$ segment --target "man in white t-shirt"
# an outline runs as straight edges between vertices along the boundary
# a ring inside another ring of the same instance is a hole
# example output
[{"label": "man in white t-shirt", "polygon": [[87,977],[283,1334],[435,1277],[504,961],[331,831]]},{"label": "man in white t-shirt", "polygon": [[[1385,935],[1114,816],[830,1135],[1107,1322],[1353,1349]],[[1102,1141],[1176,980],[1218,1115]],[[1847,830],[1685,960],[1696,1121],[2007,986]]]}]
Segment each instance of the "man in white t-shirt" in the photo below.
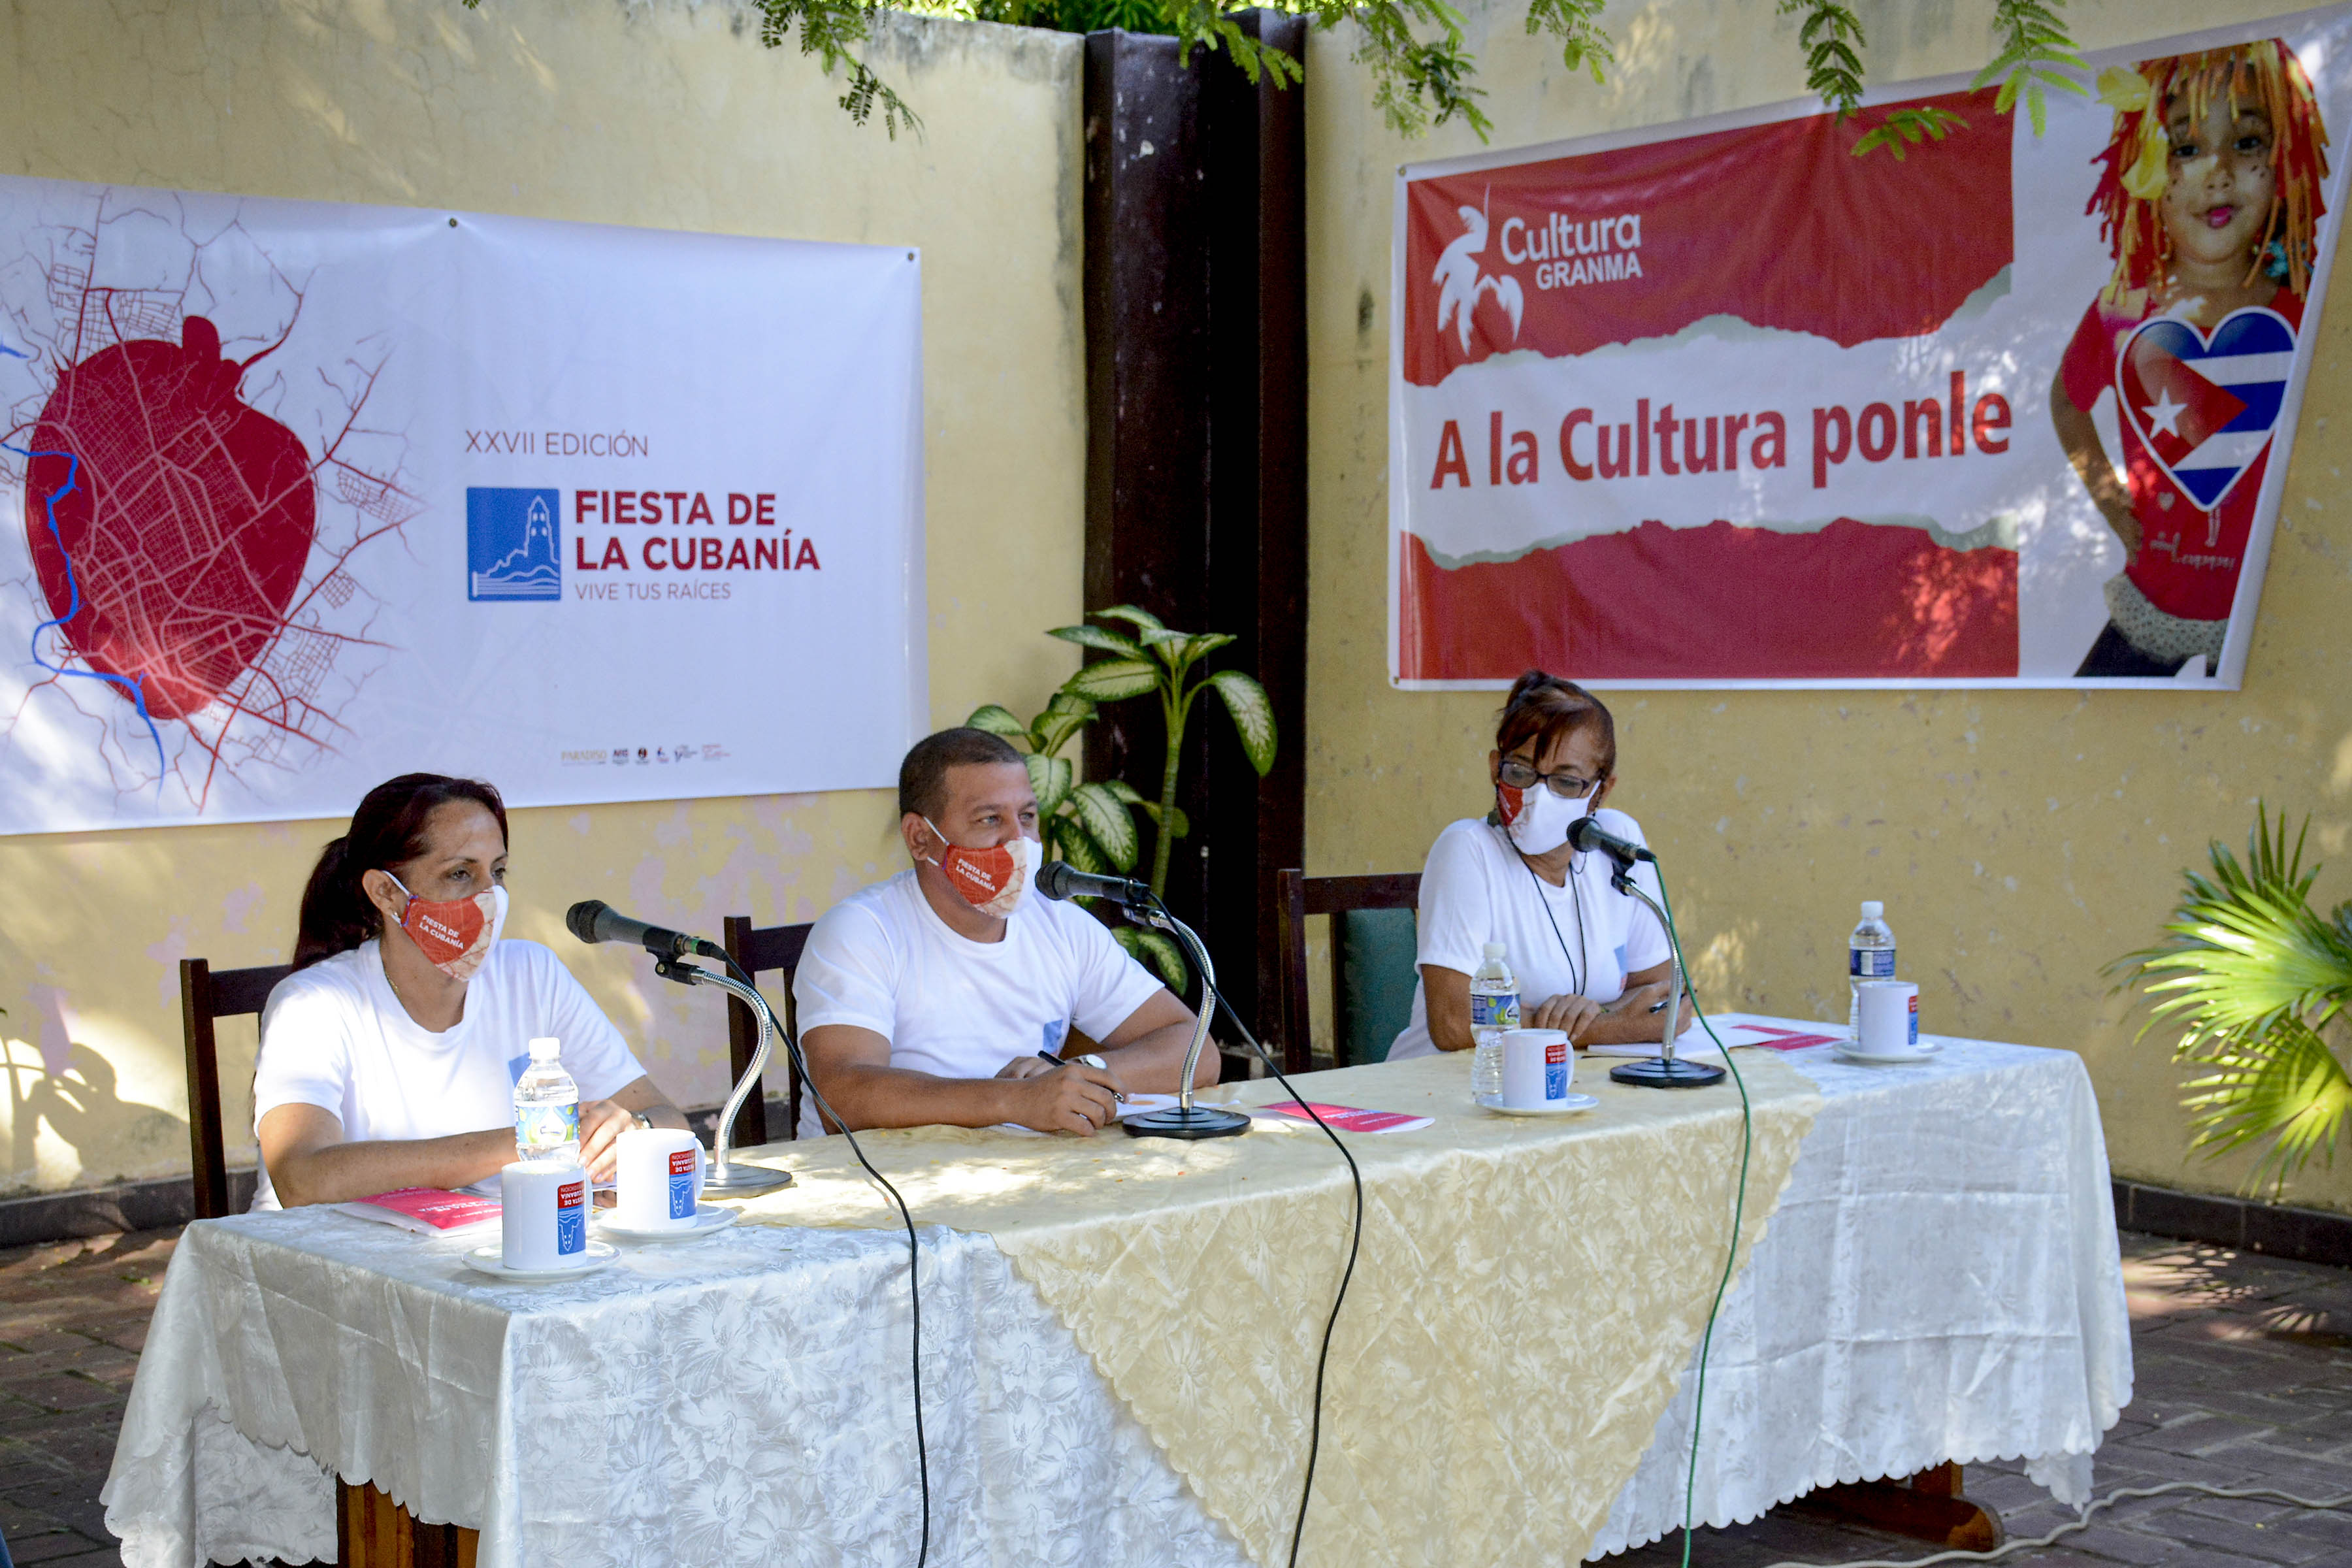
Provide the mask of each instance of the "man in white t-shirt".
[{"label": "man in white t-shirt", "polygon": [[[913,868],[854,895],[817,921],[795,974],[793,993],[812,1081],[848,1128],[1011,1124],[1088,1135],[1110,1123],[1122,1093],[1177,1089],[1195,1015],[1128,954],[1101,922],[1079,906],[1045,899],[1030,885],[1041,858],[1035,799],[1022,756],[997,735],[956,728],[919,742],[902,763],[898,787],[902,837]],[[1195,1087],[1214,1081],[1217,1053],[1202,1051]],[[826,1131],[813,1102],[803,1113],[803,1135]]]}]

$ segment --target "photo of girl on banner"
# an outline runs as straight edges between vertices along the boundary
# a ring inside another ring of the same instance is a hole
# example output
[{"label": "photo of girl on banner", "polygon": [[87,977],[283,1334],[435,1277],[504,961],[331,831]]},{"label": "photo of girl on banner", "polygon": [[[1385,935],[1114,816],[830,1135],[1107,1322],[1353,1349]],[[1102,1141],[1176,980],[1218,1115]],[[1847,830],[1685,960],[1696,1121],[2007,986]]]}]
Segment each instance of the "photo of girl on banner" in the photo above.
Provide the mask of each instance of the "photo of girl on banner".
[{"label": "photo of girl on banner", "polygon": [[[2094,162],[2105,167],[2086,211],[2097,215],[2115,269],[2072,336],[2051,391],[2051,417],[2060,444],[2125,552],[2125,570],[2104,584],[2108,620],[2077,670],[2078,678],[2169,678],[2193,659],[2209,678],[2220,661],[2319,251],[2328,138],[2309,78],[2287,44],[2274,38],[2104,70],[2098,96],[2114,110],[2113,138]],[[2119,480],[2091,413],[2113,392],[2126,473]]]}]

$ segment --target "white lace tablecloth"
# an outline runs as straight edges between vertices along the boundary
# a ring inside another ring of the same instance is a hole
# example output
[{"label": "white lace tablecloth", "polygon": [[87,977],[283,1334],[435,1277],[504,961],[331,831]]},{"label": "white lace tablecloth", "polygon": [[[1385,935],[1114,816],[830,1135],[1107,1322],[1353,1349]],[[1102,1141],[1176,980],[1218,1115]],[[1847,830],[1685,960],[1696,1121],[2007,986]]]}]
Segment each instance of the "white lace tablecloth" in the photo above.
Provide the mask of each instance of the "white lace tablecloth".
[{"label": "white lace tablecloth", "polygon": [[[1767,1234],[1725,1300],[1712,1341],[1692,1518],[1706,1525],[1745,1522],[1811,1489],[1841,1482],[1909,1475],[1943,1462],[2027,1458],[2032,1478],[2070,1505],[2088,1499],[2092,1454],[2132,1395],[2131,1348],[2106,1157],[2095,1100],[2081,1058],[2071,1052],[1947,1038],[1932,1064],[1895,1067],[1850,1066],[1822,1047],[1787,1054],[1825,1097]],[[1696,1378],[1688,1373],[1594,1544],[1595,1558],[1646,1543],[1682,1527]],[[1822,1026],[1756,1016],[1753,1021],[1819,1033]]]},{"label": "white lace tablecloth", "polygon": [[[483,1238],[427,1241],[329,1211],[305,1210],[191,1226],[167,1274],[103,1498],[127,1563],[146,1566],[333,1557],[333,1475],[377,1485],[425,1521],[480,1528],[480,1565],[911,1564],[918,1535],[903,1234],[739,1227],[686,1246],[630,1248],[606,1271],[557,1286],[503,1285],[467,1269],[459,1254]],[[2063,1498],[2087,1489],[2089,1455],[2130,1394],[2129,1347],[2103,1142],[2087,1078],[2074,1054],[1954,1041],[1933,1066],[1861,1069],[1809,1051],[1791,1057],[1827,1097],[1768,1232],[1726,1301],[1710,1359],[1696,1516],[1711,1524],[1746,1520],[1818,1484],[1914,1472],[1943,1460],[2028,1456]],[[931,1562],[950,1568],[1036,1563],[1239,1568],[1247,1559],[1171,1470],[1062,1325],[984,1237],[923,1232],[923,1382],[932,1496]],[[1595,1545],[1596,1557],[1679,1527],[1694,1381],[1688,1375]]]}]

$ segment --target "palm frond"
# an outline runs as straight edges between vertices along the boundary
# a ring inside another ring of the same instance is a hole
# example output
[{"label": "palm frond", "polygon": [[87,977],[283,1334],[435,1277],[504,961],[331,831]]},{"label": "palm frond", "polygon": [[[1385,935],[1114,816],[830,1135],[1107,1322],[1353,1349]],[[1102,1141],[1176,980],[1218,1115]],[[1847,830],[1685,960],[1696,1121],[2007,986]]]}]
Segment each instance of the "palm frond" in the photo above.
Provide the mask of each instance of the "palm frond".
[{"label": "palm frond", "polygon": [[2315,1154],[2332,1165],[2333,1146],[2352,1118],[2352,1077],[2318,1035],[2297,1017],[2284,1017],[2252,1047],[2225,1047],[2210,1059],[2215,1071],[2186,1082],[2183,1104],[2192,1114],[2191,1147],[2216,1156],[2267,1138],[2273,1141],[2248,1178],[2251,1188],[2269,1184],[2274,1194]]},{"label": "palm frond", "polygon": [[2294,1015],[2321,1028],[2352,999],[2352,931],[2347,931],[2344,912],[2326,921],[2307,903],[2318,868],[2302,869],[2303,834],[2290,849],[2284,817],[2273,830],[2265,810],[2259,810],[2245,864],[2218,841],[2209,847],[2212,874],[2186,873],[2187,892],[2165,927],[2167,940],[2116,962],[2125,985],[2138,984],[2154,1002],[2147,1027],[2176,1022],[2184,1027],[2178,1054],[2196,1058],[2228,1045],[2257,1040],[2279,1017]]},{"label": "palm frond", "polygon": [[2302,866],[2309,822],[2289,845],[2287,823],[2260,807],[2243,862],[2218,840],[2209,847],[2210,875],[2185,872],[2185,895],[2165,926],[2166,939],[2111,963],[2120,988],[2139,987],[2153,1003],[2140,1038],[2161,1024],[2179,1027],[2174,1057],[2211,1069],[2185,1082],[2183,1104],[2192,1116],[2192,1146],[2212,1156],[2268,1141],[2247,1185],[2277,1189],[2315,1154],[2332,1159],[2333,1145],[2352,1125],[2352,1077],[2321,1032],[2352,1003],[2352,904],[2324,920],[2308,903],[2318,868]]}]

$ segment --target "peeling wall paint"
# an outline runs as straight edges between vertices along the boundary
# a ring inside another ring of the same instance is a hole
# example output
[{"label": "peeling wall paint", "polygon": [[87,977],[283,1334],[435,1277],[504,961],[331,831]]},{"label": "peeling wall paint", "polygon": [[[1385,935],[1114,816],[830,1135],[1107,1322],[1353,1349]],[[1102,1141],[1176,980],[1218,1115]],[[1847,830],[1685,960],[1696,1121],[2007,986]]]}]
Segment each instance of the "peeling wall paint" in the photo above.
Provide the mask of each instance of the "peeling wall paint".
[{"label": "peeling wall paint", "polygon": [[[1009,27],[887,16],[876,41],[875,61],[925,116],[919,138],[853,126],[835,103],[841,88],[794,49],[763,50],[737,6],[577,5],[544,0],[391,7],[363,0],[131,0],[107,5],[0,5],[0,168],[20,174],[324,200],[425,205],[688,230],[921,247],[924,252],[929,633],[933,718],[950,723],[984,700],[1034,710],[1076,664],[1076,652],[1039,634],[1080,617],[1084,450],[1078,210],[1080,40]],[[8,1075],[0,1100],[0,1193],[182,1173],[189,1165],[175,962],[202,955],[219,968],[284,961],[308,869],[339,822],[0,837],[0,1040]],[[519,811],[513,815],[511,933],[549,943],[572,965],[669,1093],[688,1106],[716,1104],[726,1089],[725,1013],[716,994],[673,986],[617,948],[583,949],[561,929],[562,909],[593,896],[656,922],[716,934],[725,915],[802,921],[901,862],[888,795],[876,792]],[[249,1159],[251,1025],[222,1028],[231,1159]],[[758,705],[761,682],[821,679],[820,671],[763,670],[742,695]]]},{"label": "peeling wall paint", "polygon": [[[2077,1049],[2090,1065],[2118,1175],[2209,1191],[2234,1187],[2248,1163],[2189,1157],[2176,1068],[2161,1039],[2134,1042],[2144,1018],[2111,994],[2101,966],[2150,940],[2210,837],[2243,845],[2257,799],[2313,821],[2312,845],[2340,859],[2352,827],[2351,512],[2343,476],[2352,410],[2352,305],[2339,268],[2304,411],[2244,691],[2235,694],[2021,692],[1610,692],[1622,749],[1619,795],[1665,858],[1695,973],[1713,1005],[1843,1019],[1844,942],[1862,898],[1884,898],[1929,1029]],[[1398,164],[1477,151],[1459,127],[1409,142],[1385,131],[1345,34],[1315,33],[1308,59],[1311,597],[1307,867],[1317,875],[1415,869],[1444,823],[1486,809],[1484,767],[1497,694],[1396,693],[1385,681],[1386,379],[1392,179]],[[1739,0],[1666,0],[1608,9],[1620,58],[1605,88],[1562,68],[1556,44],[1523,34],[1524,5],[1469,5],[1466,30],[1499,149],[1803,97],[1798,20]],[[1990,57],[1990,3],[1863,8],[1875,82],[1975,71]],[[2077,0],[2065,16],[2085,47],[2106,47],[2293,11],[2292,5],[2140,0]],[[2352,1160],[2291,1185],[2290,1201],[2352,1210]],[[2352,897],[2352,867],[2332,864],[2315,893],[2326,902]],[[2332,155],[2352,158],[2352,126],[2337,126]]]}]

